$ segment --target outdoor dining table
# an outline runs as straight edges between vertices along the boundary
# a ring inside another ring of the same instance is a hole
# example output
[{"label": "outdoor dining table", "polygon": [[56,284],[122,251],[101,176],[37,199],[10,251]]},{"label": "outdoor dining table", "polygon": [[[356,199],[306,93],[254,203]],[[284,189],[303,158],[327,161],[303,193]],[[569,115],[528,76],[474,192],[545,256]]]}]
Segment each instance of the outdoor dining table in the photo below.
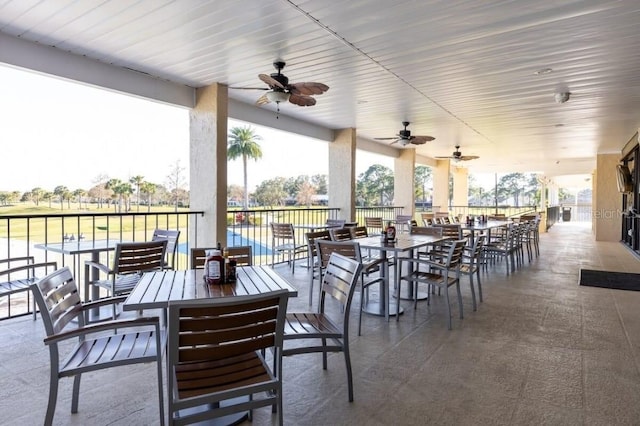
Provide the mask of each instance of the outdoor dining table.
[{"label": "outdoor dining table", "polygon": [[[228,297],[263,294],[283,289],[288,290],[290,297],[297,297],[297,290],[287,280],[268,266],[246,266],[238,267],[236,271],[236,282],[221,284],[209,284],[205,281],[203,269],[177,270],[167,270],[148,272],[143,273],[141,278],[123,304],[123,311],[150,309],[161,309],[163,318],[166,325],[168,307],[170,302],[200,299]],[[224,425],[238,424],[248,417],[249,411],[229,414],[205,424]],[[241,399],[246,397],[239,397],[235,399]]]},{"label": "outdoor dining table", "polygon": [[[391,243],[387,243],[382,240],[380,236],[372,236],[356,239],[361,249],[380,251],[381,258],[388,259],[388,253],[395,253],[394,260],[402,253],[412,257],[417,249],[446,240],[446,237],[425,235],[398,234],[395,242]],[[390,300],[390,295],[389,284],[390,280],[389,267],[389,262],[382,262],[382,272],[383,278],[380,290],[379,300],[375,301],[368,301],[363,307],[363,311],[375,315],[383,316],[388,320],[390,315],[395,315],[398,301],[394,301]],[[405,286],[407,294],[397,295],[401,299],[414,300],[413,286]],[[397,289],[398,280],[401,274],[397,270],[397,261],[394,261],[395,272],[394,277],[394,284]],[[397,312],[401,313],[404,311],[400,308]]]},{"label": "outdoor dining table", "polygon": [[503,227],[512,222],[509,221],[489,220],[485,222],[474,222],[470,225],[467,225],[465,222],[461,223],[461,229],[464,231],[469,231],[470,245],[473,245],[475,238],[475,233],[477,232],[481,233],[486,232],[488,242],[490,239],[492,229]]},{"label": "outdoor dining table", "polygon": [[215,284],[208,284],[204,278],[202,269],[178,270],[167,270],[148,272],[143,273],[141,278],[123,304],[123,311],[150,309],[167,309],[169,302],[209,298],[231,297],[245,295],[255,295],[283,289],[288,290],[290,298],[298,295],[297,290],[284,278],[270,267],[265,265],[258,266],[246,266],[238,267],[236,271],[237,279],[235,283]]}]

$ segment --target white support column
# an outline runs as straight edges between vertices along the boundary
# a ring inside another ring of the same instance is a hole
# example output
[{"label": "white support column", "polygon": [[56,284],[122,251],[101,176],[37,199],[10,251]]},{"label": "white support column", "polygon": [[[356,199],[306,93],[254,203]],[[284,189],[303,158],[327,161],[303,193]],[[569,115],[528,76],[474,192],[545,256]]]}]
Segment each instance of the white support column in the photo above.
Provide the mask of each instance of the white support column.
[{"label": "white support column", "polygon": [[469,204],[468,197],[468,169],[461,167],[455,167],[453,170],[453,206],[466,206]]},{"label": "white support column", "polygon": [[405,149],[400,151],[400,156],[394,159],[394,206],[403,207],[403,214],[414,216],[415,210],[415,192],[414,188],[415,174],[415,164],[416,154],[414,149]]},{"label": "white support column", "polygon": [[[213,246],[219,241],[224,247],[226,243],[226,221],[227,205],[226,201],[227,187],[227,112],[228,90],[227,86],[219,84],[214,84],[196,90],[196,105],[190,112],[190,206],[192,210],[201,210],[205,212],[203,218],[198,218],[197,239],[197,244],[202,247]],[[190,241],[196,241],[195,227],[190,227]]]},{"label": "white support column", "polygon": [[447,160],[437,160],[436,164],[433,168],[433,207],[434,211],[438,211],[447,212],[449,207],[449,182],[450,160],[446,159]]},{"label": "white support column", "polygon": [[329,144],[329,180],[328,184],[329,194],[329,207],[340,209],[338,218],[350,221],[354,220],[355,216],[355,164],[356,142],[356,132],[354,128],[335,130],[335,137],[333,142]]}]

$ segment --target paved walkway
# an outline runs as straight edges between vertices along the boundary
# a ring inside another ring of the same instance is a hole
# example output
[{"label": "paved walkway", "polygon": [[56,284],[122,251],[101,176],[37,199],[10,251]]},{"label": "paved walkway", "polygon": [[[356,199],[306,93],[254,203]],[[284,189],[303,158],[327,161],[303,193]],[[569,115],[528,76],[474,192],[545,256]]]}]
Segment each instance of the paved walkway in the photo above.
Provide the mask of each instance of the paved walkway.
[{"label": "paved walkway", "polygon": [[[640,261],[619,243],[595,243],[588,223],[558,223],[541,237],[541,257],[507,277],[502,264],[483,276],[485,302],[472,312],[467,277],[463,278],[465,319],[458,319],[457,305],[453,305],[453,330],[447,331],[444,298],[436,296],[430,306],[420,302],[414,312],[410,302],[404,302],[406,311],[398,321],[385,322],[383,318],[364,315],[362,336],[352,335],[355,402],[348,403],[343,358],[338,354],[329,357],[329,370],[322,371],[320,355],[298,356],[284,359],[284,416],[287,425],[428,425],[515,425],[628,425],[640,423],[640,293],[577,286],[580,267],[640,273]],[[61,381],[55,425],[157,425],[157,403],[153,367],[134,366],[86,375],[82,380],[79,414],[70,415],[71,379]],[[26,317],[0,322],[0,424],[42,425],[48,393],[48,353],[42,343],[42,324]],[[290,309],[307,309],[308,269],[296,268],[294,280],[300,296],[290,301]],[[270,425],[276,421],[268,408],[255,411],[253,425]],[[288,275],[286,264],[277,269]],[[357,321],[357,309],[351,317]]]}]

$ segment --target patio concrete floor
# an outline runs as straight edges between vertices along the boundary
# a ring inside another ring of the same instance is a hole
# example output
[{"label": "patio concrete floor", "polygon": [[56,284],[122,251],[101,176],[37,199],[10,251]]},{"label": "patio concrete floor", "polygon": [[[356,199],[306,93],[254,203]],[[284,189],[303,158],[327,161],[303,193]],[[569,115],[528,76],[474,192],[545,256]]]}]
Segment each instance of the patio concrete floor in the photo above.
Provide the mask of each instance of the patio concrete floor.
[{"label": "patio concrete floor", "polygon": [[[369,315],[363,316],[363,336],[357,336],[357,309],[360,293],[355,295],[351,339],[355,402],[348,403],[344,362],[341,354],[330,355],[328,370],[322,371],[320,354],[284,358],[284,416],[286,425],[515,425],[627,425],[640,423],[640,292],[581,287],[577,285],[580,267],[640,273],[640,261],[620,243],[594,242],[589,223],[557,223],[541,239],[541,256],[507,277],[502,263],[483,275],[484,303],[473,313],[467,277],[463,277],[464,320],[458,318],[457,304],[453,304],[453,330],[447,330],[444,297],[435,296],[430,306],[421,301],[415,311],[411,302],[403,302],[405,310],[399,322]],[[153,365],[124,367],[87,374],[82,378],[79,414],[70,414],[71,379],[61,380],[54,425],[158,425],[155,370]],[[0,322],[0,425],[42,425],[48,397],[49,355],[42,342],[42,324],[28,316]],[[289,310],[307,310],[309,270],[297,266],[293,277],[285,264],[275,267],[299,288],[299,297],[290,299]],[[274,425],[276,418],[268,407],[255,411],[253,425]]]}]

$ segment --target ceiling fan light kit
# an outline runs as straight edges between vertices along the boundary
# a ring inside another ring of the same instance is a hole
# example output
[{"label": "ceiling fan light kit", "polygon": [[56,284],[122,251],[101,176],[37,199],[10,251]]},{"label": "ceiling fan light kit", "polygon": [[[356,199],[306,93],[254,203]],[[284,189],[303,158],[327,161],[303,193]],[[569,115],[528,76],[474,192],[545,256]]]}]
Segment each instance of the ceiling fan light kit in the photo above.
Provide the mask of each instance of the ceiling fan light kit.
[{"label": "ceiling fan light kit", "polygon": [[317,95],[324,94],[330,87],[322,83],[314,82],[309,82],[289,83],[289,78],[284,75],[281,71],[285,67],[286,63],[282,61],[275,61],[273,65],[277,72],[269,74],[259,74],[258,76],[261,81],[267,84],[268,88],[236,87],[230,87],[234,89],[264,90],[268,91],[256,101],[256,105],[261,106],[272,102],[277,104],[277,111],[279,112],[280,103],[289,102],[299,106],[312,106],[316,104],[316,99],[311,95]]},{"label": "ceiling fan light kit", "polygon": [[271,102],[279,103],[281,102],[285,102],[289,101],[290,95],[291,94],[281,91],[270,91],[266,93],[266,95],[267,99]]}]

